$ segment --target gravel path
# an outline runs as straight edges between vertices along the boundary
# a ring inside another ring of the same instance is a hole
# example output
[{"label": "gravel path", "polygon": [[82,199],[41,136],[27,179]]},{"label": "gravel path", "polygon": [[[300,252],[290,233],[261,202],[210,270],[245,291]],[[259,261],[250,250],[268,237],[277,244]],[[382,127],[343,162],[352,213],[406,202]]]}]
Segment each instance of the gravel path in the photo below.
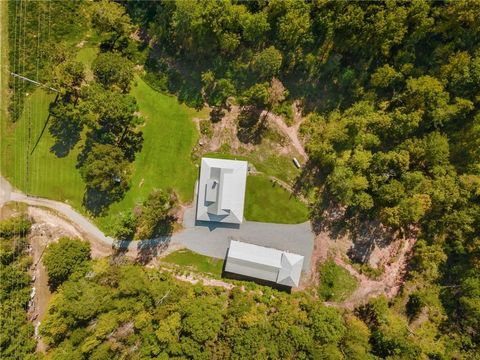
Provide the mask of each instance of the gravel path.
[{"label": "gravel path", "polygon": [[[122,249],[134,250],[160,246],[168,241],[172,244],[180,244],[195,252],[212,257],[224,259],[231,239],[298,253],[305,256],[304,271],[309,271],[310,259],[313,249],[314,236],[309,222],[292,225],[254,222],[246,221],[240,226],[200,222],[195,222],[195,211],[193,207],[186,210],[183,223],[184,229],[168,238],[164,238],[130,242],[122,242],[118,244]],[[47,199],[29,196],[14,190],[6,179],[0,176],[0,206],[4,203],[10,201],[24,202],[32,206],[43,206],[54,210],[66,217],[80,228],[90,240],[99,242],[112,248],[114,243],[114,239],[106,235],[87,218],[68,205],[60,202]]]}]

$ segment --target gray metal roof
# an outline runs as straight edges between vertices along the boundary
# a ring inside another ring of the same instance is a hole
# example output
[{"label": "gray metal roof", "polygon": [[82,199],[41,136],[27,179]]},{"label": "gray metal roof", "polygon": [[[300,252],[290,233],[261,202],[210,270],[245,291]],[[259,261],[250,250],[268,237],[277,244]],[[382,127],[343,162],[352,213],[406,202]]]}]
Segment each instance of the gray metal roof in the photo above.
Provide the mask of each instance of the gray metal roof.
[{"label": "gray metal roof", "polygon": [[298,286],[300,279],[304,258],[303,256],[275,249],[232,240],[229,248],[225,267],[225,271],[265,280],[292,287]]},{"label": "gray metal roof", "polygon": [[197,220],[240,224],[243,220],[244,201],[246,184],[247,168],[247,162],[243,161],[206,158],[202,158],[201,165],[200,176],[198,184],[197,201]]}]

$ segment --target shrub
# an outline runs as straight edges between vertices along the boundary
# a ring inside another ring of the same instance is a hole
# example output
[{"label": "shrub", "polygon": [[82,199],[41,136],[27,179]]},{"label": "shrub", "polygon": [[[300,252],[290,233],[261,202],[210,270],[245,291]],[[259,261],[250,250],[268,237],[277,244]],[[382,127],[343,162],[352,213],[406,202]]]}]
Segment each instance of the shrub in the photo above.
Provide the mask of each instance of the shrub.
[{"label": "shrub", "polygon": [[357,286],[357,280],[346,270],[338,265],[331,259],[329,259],[319,267],[320,282],[319,289],[319,294],[320,298],[326,301],[343,301],[354,291]]},{"label": "shrub", "polygon": [[12,217],[1,222],[0,225],[0,237],[8,238],[14,236],[25,236],[29,231],[31,226],[31,222],[29,218],[24,214],[18,216]]},{"label": "shrub", "polygon": [[202,135],[204,135],[210,138],[213,134],[213,130],[211,122],[208,120],[203,120],[199,122],[200,131]]}]

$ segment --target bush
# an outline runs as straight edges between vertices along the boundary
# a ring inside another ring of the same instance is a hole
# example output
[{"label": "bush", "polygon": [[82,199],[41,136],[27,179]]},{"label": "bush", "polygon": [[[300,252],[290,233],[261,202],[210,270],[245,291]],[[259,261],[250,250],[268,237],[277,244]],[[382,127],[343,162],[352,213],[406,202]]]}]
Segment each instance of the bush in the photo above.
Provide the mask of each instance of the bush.
[{"label": "bush", "polygon": [[319,297],[325,301],[343,301],[357,288],[357,280],[346,270],[338,265],[331,259],[329,259],[319,267],[320,282],[319,289]]},{"label": "bush", "polygon": [[168,92],[168,77],[166,74],[160,73],[146,72],[146,74],[142,77],[145,82],[153,89],[159,92],[165,93]]},{"label": "bush", "polygon": [[9,218],[5,220],[0,223],[0,237],[8,238],[14,236],[25,236],[29,231],[31,226],[31,222],[29,218],[24,214],[18,216]]},{"label": "bush", "polygon": [[199,122],[200,131],[202,135],[204,135],[210,138],[213,134],[213,130],[211,122],[208,120],[203,120]]},{"label": "bush", "polygon": [[285,101],[285,102],[275,106],[272,110],[275,114],[283,116],[285,123],[289,126],[293,125],[293,113],[292,104],[289,102]]}]

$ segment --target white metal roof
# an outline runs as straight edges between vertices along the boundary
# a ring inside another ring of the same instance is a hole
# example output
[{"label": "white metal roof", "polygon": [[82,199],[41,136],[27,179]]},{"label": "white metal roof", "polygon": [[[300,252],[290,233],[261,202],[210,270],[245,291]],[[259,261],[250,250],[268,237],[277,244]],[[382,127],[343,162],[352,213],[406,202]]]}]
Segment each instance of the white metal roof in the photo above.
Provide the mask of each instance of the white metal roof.
[{"label": "white metal roof", "polygon": [[225,267],[225,271],[270,281],[287,286],[298,286],[300,279],[304,257],[296,254],[290,253],[275,249],[232,240],[229,248]]},{"label": "white metal roof", "polygon": [[197,198],[197,220],[240,224],[243,220],[244,203],[247,171],[247,161],[228,160],[211,158],[202,158],[200,174],[198,185]]}]

